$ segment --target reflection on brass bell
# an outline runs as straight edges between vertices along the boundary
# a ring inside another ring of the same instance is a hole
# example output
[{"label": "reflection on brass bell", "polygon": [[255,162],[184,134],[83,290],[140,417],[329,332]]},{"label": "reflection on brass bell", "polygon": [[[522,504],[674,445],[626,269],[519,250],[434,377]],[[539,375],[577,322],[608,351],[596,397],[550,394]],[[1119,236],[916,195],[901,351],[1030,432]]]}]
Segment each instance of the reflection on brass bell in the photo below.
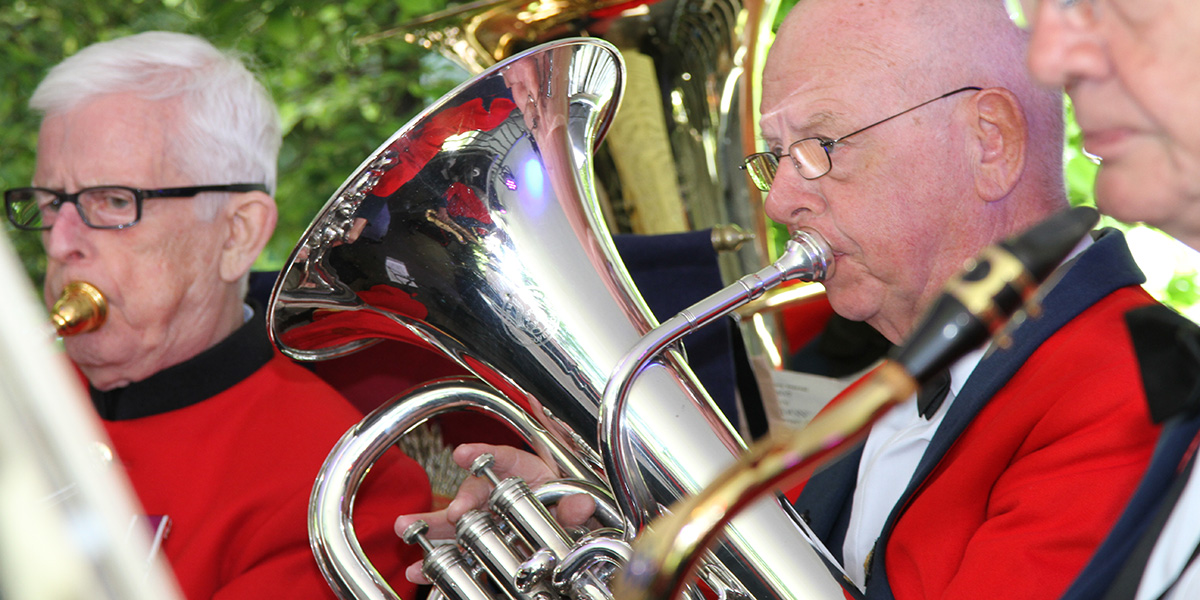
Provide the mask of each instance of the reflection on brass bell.
[{"label": "reflection on brass bell", "polygon": [[76,281],[67,285],[52,308],[50,317],[58,335],[65,337],[97,330],[104,323],[107,315],[107,301],[96,287],[86,282]]}]

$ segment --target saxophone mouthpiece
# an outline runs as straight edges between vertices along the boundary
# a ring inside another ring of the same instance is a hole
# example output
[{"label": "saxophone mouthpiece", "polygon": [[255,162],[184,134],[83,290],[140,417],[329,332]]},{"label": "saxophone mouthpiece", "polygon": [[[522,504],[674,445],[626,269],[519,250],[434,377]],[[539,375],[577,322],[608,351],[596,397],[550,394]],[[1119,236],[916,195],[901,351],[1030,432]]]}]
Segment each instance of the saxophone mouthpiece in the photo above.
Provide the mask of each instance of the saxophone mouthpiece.
[{"label": "saxophone mouthpiece", "polygon": [[107,316],[107,301],[101,292],[92,284],[81,281],[74,281],[66,286],[51,310],[50,318],[59,336],[66,337],[94,331],[103,325]]}]

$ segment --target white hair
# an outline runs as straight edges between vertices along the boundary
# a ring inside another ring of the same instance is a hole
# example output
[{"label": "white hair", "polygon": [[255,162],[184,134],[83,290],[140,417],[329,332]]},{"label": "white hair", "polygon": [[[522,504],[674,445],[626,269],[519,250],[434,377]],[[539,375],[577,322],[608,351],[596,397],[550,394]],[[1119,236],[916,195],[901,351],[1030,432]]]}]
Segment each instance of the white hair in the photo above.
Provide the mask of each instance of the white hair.
[{"label": "white hair", "polygon": [[[179,100],[180,117],[162,125],[169,128],[167,156],[199,186],[238,183],[263,183],[274,194],[281,135],[279,114],[268,92],[235,53],[219,50],[201,37],[171,32],[146,32],[88,46],[51,69],[31,96],[30,107],[44,115],[69,111],[101,96],[117,93],[131,93],[150,101]],[[228,194],[203,194],[207,199],[196,203],[198,215],[211,220]]]}]

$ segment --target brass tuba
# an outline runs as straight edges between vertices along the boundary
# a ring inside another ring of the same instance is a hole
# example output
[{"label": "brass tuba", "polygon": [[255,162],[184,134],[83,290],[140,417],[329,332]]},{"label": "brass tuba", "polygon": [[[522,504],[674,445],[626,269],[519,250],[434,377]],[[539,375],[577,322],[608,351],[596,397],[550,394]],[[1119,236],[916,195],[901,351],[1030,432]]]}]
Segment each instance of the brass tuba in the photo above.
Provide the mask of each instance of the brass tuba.
[{"label": "brass tuba", "polygon": [[[571,489],[609,487],[597,448],[601,397],[617,362],[656,324],[619,261],[598,208],[590,159],[615,114],[624,84],[623,59],[613,46],[596,38],[552,42],[506,60],[455,89],[392,136],[351,175],[310,225],[273,290],[268,316],[271,338],[288,356],[315,361],[368,349],[380,340],[399,340],[441,350],[485,382],[445,381],[379,408],[343,438],[331,453],[315,486],[310,513],[310,538],[326,579],[342,598],[387,598],[395,596],[358,548],[349,518],[355,491],[371,461],[403,434],[441,411],[462,408],[492,413],[526,436],[534,448],[582,482]],[[633,505],[657,515],[659,508],[701,490],[745,448],[676,351],[669,350],[643,367],[628,394],[622,444],[633,453],[637,480],[646,482]],[[785,503],[772,501],[737,518],[704,570],[704,581],[726,597],[785,598],[841,598],[841,589],[803,536],[801,522]],[[521,576],[493,584],[534,594],[548,584],[574,597],[604,597],[603,584],[637,530],[629,513],[605,508],[607,530],[577,538],[573,533],[524,531],[524,519],[506,514],[500,531],[520,533],[529,548],[503,556],[480,549],[439,546],[426,564],[452,588],[483,562],[521,563]],[[794,277],[811,280],[822,278],[828,254],[819,237],[799,236],[784,267],[770,266],[740,282],[719,304],[727,309],[762,292],[764,284]],[[562,488],[526,492],[506,481],[499,486],[515,495],[496,500],[516,511],[533,510],[528,499],[562,495]],[[494,519],[481,515],[483,529],[494,532]],[[560,544],[563,534],[587,550]],[[602,508],[628,502],[602,498]]]}]

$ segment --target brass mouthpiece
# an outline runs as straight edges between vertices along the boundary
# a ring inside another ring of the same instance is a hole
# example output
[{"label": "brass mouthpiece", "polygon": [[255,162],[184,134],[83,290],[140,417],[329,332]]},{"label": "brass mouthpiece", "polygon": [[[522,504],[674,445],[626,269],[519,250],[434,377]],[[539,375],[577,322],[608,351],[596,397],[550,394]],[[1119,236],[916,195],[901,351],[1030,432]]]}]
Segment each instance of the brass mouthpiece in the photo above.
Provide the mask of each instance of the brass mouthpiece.
[{"label": "brass mouthpiece", "polygon": [[93,331],[102,326],[107,317],[107,301],[101,292],[91,284],[80,280],[68,284],[52,308],[50,317],[58,335],[65,337]]}]

